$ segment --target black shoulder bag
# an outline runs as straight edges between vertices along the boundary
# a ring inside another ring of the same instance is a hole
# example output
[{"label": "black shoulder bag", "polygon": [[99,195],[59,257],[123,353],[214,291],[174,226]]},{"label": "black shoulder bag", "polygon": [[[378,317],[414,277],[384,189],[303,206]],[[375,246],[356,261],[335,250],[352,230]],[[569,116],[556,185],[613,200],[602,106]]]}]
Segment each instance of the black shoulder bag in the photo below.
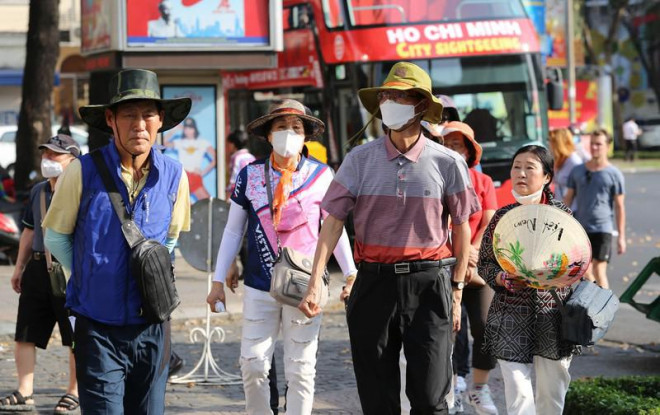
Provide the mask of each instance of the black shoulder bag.
[{"label": "black shoulder bag", "polygon": [[146,239],[125,208],[123,200],[112,178],[100,151],[93,151],[91,155],[101,176],[114,209],[121,223],[121,230],[131,250],[130,261],[130,271],[135,278],[141,295],[142,303],[141,316],[151,323],[160,323],[167,320],[176,307],[181,303],[176,289],[174,273],[170,254],[167,248],[156,240]]},{"label": "black shoulder bag", "polygon": [[[54,297],[60,297],[62,298],[66,296],[66,287],[67,283],[63,267],[59,262],[52,262],[52,256],[49,250],[44,245],[44,249],[49,277],[51,285],[51,290]],[[46,192],[45,188],[51,184],[47,183],[42,188],[40,192],[40,203],[41,217],[42,221],[47,211],[46,206],[45,194]],[[45,235],[45,230],[42,225],[42,236]]]}]

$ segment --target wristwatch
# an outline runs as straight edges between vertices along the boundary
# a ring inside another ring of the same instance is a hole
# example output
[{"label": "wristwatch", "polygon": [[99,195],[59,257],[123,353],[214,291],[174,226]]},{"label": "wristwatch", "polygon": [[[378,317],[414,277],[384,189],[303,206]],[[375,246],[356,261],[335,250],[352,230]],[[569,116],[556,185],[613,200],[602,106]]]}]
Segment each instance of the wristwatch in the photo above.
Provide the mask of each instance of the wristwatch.
[{"label": "wristwatch", "polygon": [[463,281],[455,281],[451,280],[451,283],[452,287],[458,290],[463,290],[465,287],[465,282]]}]

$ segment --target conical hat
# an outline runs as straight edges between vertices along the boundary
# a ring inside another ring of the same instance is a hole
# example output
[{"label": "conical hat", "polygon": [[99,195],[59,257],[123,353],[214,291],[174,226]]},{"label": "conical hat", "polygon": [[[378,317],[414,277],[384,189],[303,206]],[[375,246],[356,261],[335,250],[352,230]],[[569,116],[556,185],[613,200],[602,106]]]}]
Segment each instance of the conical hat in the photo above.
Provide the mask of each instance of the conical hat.
[{"label": "conical hat", "polygon": [[556,207],[544,204],[520,205],[512,209],[501,218],[494,230],[493,249],[496,258],[502,269],[525,280],[530,287],[546,289],[564,287],[577,281],[586,271],[591,259],[591,246],[585,230],[571,215]]}]

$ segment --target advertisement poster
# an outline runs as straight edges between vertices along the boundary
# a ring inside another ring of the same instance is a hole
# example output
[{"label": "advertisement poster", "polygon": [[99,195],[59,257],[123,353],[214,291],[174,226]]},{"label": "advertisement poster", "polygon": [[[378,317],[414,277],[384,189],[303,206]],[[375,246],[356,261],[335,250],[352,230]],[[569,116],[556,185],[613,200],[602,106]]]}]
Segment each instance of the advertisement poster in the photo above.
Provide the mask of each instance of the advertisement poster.
[{"label": "advertisement poster", "polygon": [[[598,109],[598,87],[597,82],[593,81],[578,80],[576,83],[576,121],[581,130],[586,131],[591,131],[599,127],[597,123]],[[563,109],[556,111],[548,110],[549,124],[550,129],[563,128],[570,126],[569,118],[568,101],[568,87],[566,82],[564,82],[564,100]]]},{"label": "advertisement poster", "polygon": [[219,49],[245,49],[257,47],[266,47],[270,46],[269,25],[269,7],[268,0],[153,0],[131,1],[126,0],[126,31],[127,47],[145,50],[149,48],[158,49],[204,48]]},{"label": "advertisement poster", "polygon": [[163,86],[162,96],[166,99],[189,97],[192,101],[192,108],[187,118],[177,126],[163,133],[163,144],[166,148],[164,153],[180,161],[188,177],[192,202],[211,197],[217,197],[216,164],[216,144],[217,140],[216,131],[216,86],[177,86],[169,85]]},{"label": "advertisement poster", "polygon": [[111,6],[111,0],[82,0],[81,5],[81,49],[83,53],[87,53],[105,50],[111,48],[111,33],[112,25],[110,19],[112,15]]}]

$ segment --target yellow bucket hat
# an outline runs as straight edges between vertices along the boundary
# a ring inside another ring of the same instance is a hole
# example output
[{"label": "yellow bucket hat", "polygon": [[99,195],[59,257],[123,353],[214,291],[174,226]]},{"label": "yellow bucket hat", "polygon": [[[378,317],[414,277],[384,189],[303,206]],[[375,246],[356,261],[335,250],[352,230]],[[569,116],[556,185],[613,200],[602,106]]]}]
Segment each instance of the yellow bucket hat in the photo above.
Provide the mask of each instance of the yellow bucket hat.
[{"label": "yellow bucket hat", "polygon": [[372,114],[376,117],[381,118],[377,94],[381,91],[386,90],[412,90],[417,92],[429,100],[429,106],[422,119],[432,123],[437,123],[441,122],[443,106],[440,100],[432,94],[432,83],[430,77],[423,69],[412,63],[406,62],[398,62],[393,66],[381,87],[363,88],[358,91],[359,97],[364,107]]}]

